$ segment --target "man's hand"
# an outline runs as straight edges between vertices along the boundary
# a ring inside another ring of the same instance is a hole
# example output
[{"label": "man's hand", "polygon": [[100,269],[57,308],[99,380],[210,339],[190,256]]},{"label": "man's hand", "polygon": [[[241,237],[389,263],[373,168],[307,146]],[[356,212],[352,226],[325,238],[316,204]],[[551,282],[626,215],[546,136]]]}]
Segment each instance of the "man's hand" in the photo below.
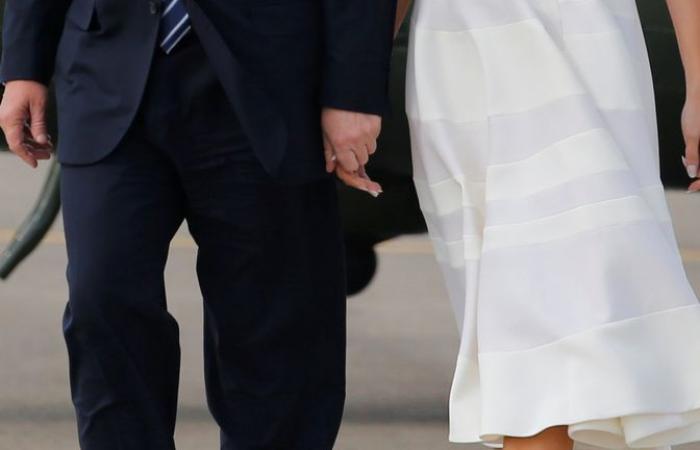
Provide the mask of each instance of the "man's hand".
[{"label": "man's hand", "polygon": [[32,81],[18,80],[7,82],[0,109],[0,125],[5,135],[10,150],[32,167],[37,167],[39,160],[50,159],[54,147],[47,132],[46,113],[46,108],[48,97],[48,90],[45,85]]},{"label": "man's hand", "polygon": [[381,131],[382,117],[375,115],[327,108],[322,111],[322,125],[324,137],[324,149],[326,164],[326,170],[330,173],[335,171],[339,178],[349,186],[365,191],[376,197],[381,191],[381,187],[369,179],[364,168],[369,161],[370,156],[377,151],[377,140]]},{"label": "man's hand", "polygon": [[366,165],[370,157],[377,150],[377,142],[381,129],[381,116],[327,108],[322,111],[322,122],[327,170],[331,174],[335,169],[336,163],[341,165],[348,172],[358,171],[360,167]]}]

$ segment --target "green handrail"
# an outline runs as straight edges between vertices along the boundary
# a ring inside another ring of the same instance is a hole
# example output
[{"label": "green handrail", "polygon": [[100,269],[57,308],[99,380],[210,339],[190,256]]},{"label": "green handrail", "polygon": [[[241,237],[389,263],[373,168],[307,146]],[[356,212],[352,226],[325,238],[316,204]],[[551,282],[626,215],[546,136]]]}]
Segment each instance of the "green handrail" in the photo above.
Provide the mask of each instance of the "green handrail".
[{"label": "green handrail", "polygon": [[23,222],[6,248],[0,254],[0,279],[6,279],[20,263],[36,248],[53,224],[60,210],[60,195],[59,180],[60,166],[54,157],[50,167],[39,197],[27,218]]}]

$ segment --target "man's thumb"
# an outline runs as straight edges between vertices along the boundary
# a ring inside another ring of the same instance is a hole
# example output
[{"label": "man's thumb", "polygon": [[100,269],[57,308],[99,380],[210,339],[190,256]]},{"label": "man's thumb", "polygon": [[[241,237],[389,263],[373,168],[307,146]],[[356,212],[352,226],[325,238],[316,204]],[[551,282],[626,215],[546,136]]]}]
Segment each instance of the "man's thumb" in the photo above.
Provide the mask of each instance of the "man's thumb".
[{"label": "man's thumb", "polygon": [[30,128],[33,140],[40,144],[48,144],[49,140],[47,130],[47,125],[45,115],[45,104],[35,104],[31,106]]}]

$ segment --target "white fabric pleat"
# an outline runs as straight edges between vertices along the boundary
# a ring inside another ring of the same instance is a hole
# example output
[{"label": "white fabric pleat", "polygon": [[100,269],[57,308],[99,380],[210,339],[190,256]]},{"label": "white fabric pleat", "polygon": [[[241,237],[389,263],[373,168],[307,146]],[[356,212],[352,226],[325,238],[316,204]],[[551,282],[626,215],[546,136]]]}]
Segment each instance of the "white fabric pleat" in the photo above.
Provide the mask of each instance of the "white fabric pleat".
[{"label": "white fabric pleat", "polygon": [[414,11],[407,85],[407,112],[411,126],[415,183],[438,260],[442,267],[462,340],[450,399],[451,440],[499,446],[504,435],[529,436],[553,425],[567,425],[575,441],[608,449],[659,448],[700,439],[700,306],[684,274],[660,180],[654,104],[649,64],[634,0],[418,0]]}]

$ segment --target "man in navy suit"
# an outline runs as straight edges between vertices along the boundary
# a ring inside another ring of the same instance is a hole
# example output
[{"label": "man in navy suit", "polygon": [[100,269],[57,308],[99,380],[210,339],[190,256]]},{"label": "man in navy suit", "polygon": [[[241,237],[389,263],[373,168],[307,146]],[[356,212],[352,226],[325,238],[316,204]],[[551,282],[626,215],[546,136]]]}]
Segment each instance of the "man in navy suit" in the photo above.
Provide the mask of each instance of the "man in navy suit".
[{"label": "man in navy suit", "polygon": [[366,177],[364,166],[375,149],[386,100],[395,0],[6,0],[0,76],[7,86],[0,110],[0,122],[12,151],[33,167],[54,152],[44,119],[48,83],[55,81],[59,114],[58,158],[62,165],[62,195],[69,264],[67,272],[70,294],[63,324],[69,355],[72,394],[82,450],[173,450],[180,359],[177,324],[167,311],[163,274],[171,238],[185,220],[198,246],[197,271],[204,300],[206,389],[209,406],[221,429],[222,450],[331,450],[342,418],[345,383],[345,298],[343,250],[332,171],[349,184],[377,196],[381,188]]}]

